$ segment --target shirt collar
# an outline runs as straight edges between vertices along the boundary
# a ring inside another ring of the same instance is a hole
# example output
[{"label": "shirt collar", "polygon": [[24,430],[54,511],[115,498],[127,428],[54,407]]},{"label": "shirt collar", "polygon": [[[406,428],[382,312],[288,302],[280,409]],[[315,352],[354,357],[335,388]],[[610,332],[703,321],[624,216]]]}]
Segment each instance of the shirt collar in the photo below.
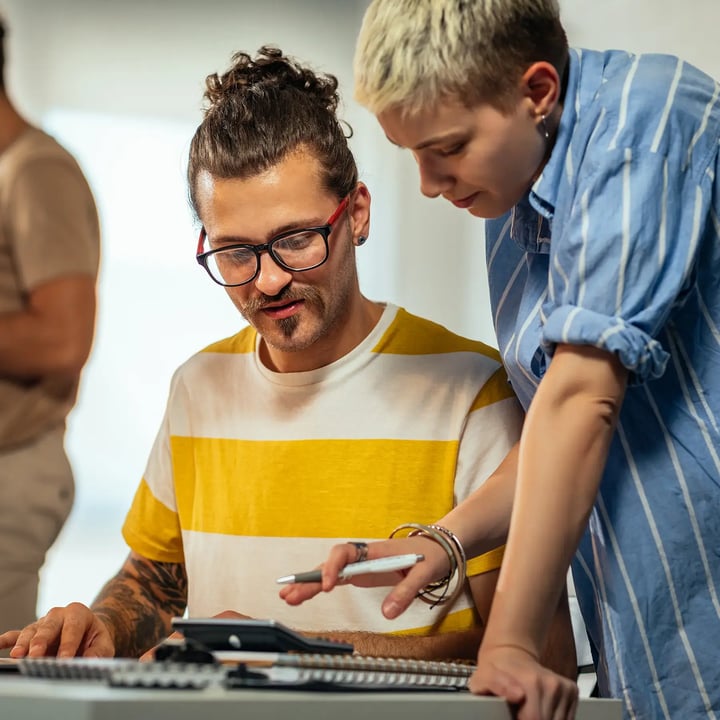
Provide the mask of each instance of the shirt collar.
[{"label": "shirt collar", "polygon": [[580,86],[580,80],[582,68],[582,51],[571,49],[569,53],[569,62],[567,86],[561,117],[554,145],[550,156],[541,174],[530,190],[530,201],[542,214],[551,219],[555,210],[558,192],[562,178],[566,171],[566,163],[573,131],[581,103]]},{"label": "shirt collar", "polygon": [[550,234],[550,224],[554,215],[561,183],[568,170],[567,165],[573,132],[582,106],[593,98],[600,84],[602,65],[601,54],[570,48],[569,53],[568,78],[561,118],[552,152],[540,175],[524,198],[512,209],[511,237],[528,252],[549,252]]}]

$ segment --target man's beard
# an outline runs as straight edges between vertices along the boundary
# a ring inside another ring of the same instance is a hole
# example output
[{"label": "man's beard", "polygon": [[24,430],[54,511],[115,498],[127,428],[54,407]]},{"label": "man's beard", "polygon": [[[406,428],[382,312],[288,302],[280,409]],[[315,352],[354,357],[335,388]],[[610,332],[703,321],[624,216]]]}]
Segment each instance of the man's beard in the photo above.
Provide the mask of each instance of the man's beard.
[{"label": "man's beard", "polygon": [[297,315],[293,315],[293,316],[276,321],[277,325],[284,336],[288,339],[291,339],[299,323],[299,319]]},{"label": "man's beard", "polygon": [[[304,286],[295,287],[286,286],[281,292],[274,296],[262,294],[258,297],[250,300],[242,307],[242,315],[250,322],[252,317],[272,303],[280,302],[286,304],[299,300],[303,301],[308,306],[316,306],[322,315],[324,308],[324,303],[320,294],[314,287]],[[296,331],[300,321],[298,314],[292,316],[273,321],[286,339],[291,339]]]}]

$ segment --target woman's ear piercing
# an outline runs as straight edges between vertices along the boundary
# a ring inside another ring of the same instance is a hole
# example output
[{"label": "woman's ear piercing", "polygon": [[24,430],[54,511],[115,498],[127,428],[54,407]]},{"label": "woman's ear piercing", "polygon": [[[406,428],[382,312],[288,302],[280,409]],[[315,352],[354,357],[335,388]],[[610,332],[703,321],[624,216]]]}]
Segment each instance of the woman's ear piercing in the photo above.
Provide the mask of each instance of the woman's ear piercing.
[{"label": "woman's ear piercing", "polygon": [[362,245],[367,241],[367,237],[361,235],[357,237],[356,241],[356,245],[358,246]]},{"label": "woman's ear piercing", "polygon": [[549,140],[549,132],[547,126],[546,120],[546,116],[544,113],[541,117],[542,132],[543,132],[545,140]]}]

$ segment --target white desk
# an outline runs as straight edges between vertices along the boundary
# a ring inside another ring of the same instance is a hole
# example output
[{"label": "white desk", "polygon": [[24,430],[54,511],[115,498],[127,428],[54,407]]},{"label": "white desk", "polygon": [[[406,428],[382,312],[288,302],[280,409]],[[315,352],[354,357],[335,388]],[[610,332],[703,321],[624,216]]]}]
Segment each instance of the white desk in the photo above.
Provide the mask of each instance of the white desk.
[{"label": "white desk", "polygon": [[[475,697],[468,693],[447,691],[389,692],[318,692],[261,689],[257,690],[243,690],[212,687],[200,690],[169,690],[112,688],[101,682],[64,680],[43,680],[0,673],[0,716],[5,720],[151,720],[276,720],[285,717],[295,720],[323,720],[327,718],[341,718],[345,720],[396,720],[403,718],[424,720],[511,720],[511,714],[504,701],[496,698]],[[582,699],[576,720],[622,720],[621,702],[612,700]]]}]

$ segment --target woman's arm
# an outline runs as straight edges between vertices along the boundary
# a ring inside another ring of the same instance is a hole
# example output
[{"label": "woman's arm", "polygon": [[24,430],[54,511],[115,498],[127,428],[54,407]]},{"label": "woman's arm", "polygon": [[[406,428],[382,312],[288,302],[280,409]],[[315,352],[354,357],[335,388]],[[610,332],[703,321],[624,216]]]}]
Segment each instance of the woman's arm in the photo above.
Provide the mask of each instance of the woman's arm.
[{"label": "woman's arm", "polygon": [[571,686],[558,682],[558,677],[541,667],[540,659],[546,640],[546,631],[564,585],[569,562],[576,549],[594,503],[624,395],[628,373],[613,355],[588,346],[559,346],[531,405],[521,439],[516,492],[507,546],[488,625],[478,659],[478,668],[469,685],[474,692],[501,695],[530,709],[543,708],[574,691]]},{"label": "woman's arm", "polygon": [[[564,589],[554,612],[551,624],[548,629],[545,647],[540,659],[543,665],[557,673],[574,681],[577,677],[577,654],[574,639],[567,594]],[[473,598],[484,629],[487,625],[500,571],[500,568],[469,578],[469,583]]]},{"label": "woman's arm", "polygon": [[627,373],[614,356],[589,346],[559,346],[529,410],[521,440],[516,494],[507,546],[497,590],[504,602],[494,602],[486,640],[524,647],[537,658],[544,643],[543,629],[547,627],[565,580],[568,566],[584,530],[597,493],[625,390]]}]

